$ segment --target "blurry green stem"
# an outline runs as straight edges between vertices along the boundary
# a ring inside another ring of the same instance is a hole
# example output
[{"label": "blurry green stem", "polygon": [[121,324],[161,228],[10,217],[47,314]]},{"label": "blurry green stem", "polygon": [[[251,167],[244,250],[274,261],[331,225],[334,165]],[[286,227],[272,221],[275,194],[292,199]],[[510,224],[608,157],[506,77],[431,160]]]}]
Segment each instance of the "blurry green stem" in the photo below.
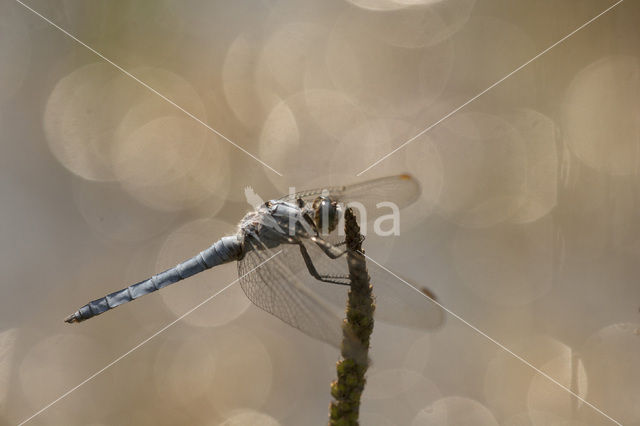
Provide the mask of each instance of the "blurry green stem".
[{"label": "blurry green stem", "polygon": [[334,399],[330,406],[330,426],[358,425],[358,419],[361,395],[366,381],[365,376],[368,366],[368,352],[371,334],[373,330],[374,321],[373,316],[375,308],[372,290],[361,245],[362,241],[358,224],[352,210],[348,209],[345,213],[345,222],[346,244],[348,249],[347,257],[350,279],[350,288],[346,311],[346,319],[343,324],[343,339],[341,351],[342,358],[337,364],[337,380],[331,383],[331,393]]}]

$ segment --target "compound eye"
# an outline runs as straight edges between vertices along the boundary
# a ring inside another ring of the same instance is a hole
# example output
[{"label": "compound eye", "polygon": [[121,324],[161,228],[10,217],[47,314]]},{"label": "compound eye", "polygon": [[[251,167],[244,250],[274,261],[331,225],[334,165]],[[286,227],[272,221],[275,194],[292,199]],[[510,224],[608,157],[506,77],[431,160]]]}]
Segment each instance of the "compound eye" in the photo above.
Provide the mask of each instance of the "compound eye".
[{"label": "compound eye", "polygon": [[300,208],[304,207],[305,203],[303,199],[299,198],[297,200],[297,206]]}]

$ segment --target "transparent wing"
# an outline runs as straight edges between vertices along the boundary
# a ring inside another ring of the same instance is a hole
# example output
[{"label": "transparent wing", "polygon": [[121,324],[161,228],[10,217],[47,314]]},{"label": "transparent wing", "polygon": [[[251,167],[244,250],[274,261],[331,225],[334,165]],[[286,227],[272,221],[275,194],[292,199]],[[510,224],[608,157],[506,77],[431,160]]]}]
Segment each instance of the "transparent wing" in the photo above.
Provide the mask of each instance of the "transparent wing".
[{"label": "transparent wing", "polygon": [[[341,309],[331,304],[313,292],[299,277],[303,274],[299,268],[301,263],[304,268],[304,262],[299,254],[300,262],[292,261],[291,254],[287,249],[294,247],[299,250],[299,247],[285,244],[275,249],[267,248],[264,244],[254,238],[247,238],[245,243],[251,245],[251,249],[238,264],[241,287],[247,296],[255,305],[279,318],[290,325],[317,339],[327,342],[339,348],[342,340],[342,330],[341,326],[344,315],[344,301]],[[262,266],[251,272],[250,271],[273,256],[274,257]],[[275,255],[282,248],[282,253]]]},{"label": "transparent wing", "polygon": [[311,202],[325,191],[334,199],[348,205],[355,203],[360,203],[365,209],[373,211],[376,207],[377,203],[384,202],[392,202],[400,208],[402,208],[416,201],[421,193],[419,184],[416,179],[407,174],[402,174],[374,179],[352,185],[321,188],[299,192],[282,198],[282,200],[290,201],[294,201],[300,198],[307,202]]},{"label": "transparent wing", "polygon": [[[308,270],[297,245],[288,245],[283,247],[283,253],[282,260],[287,263],[298,277],[300,282],[332,306],[336,310],[345,311],[349,287],[348,285],[342,285],[324,282],[318,280],[310,274]],[[337,259],[331,259],[314,243],[308,239],[302,239],[302,242],[306,249],[317,271],[322,275],[326,275],[348,277],[348,272],[347,257],[343,256]],[[339,243],[339,239],[335,238],[335,243]],[[343,245],[339,249],[346,249]]]},{"label": "transparent wing", "polygon": [[[445,312],[438,305],[416,293],[416,291],[391,274],[369,260],[367,264],[373,287],[373,292],[376,299],[376,314],[378,319],[388,323],[423,330],[433,330],[444,324]],[[433,294],[417,283],[411,283],[417,288],[422,288],[424,293],[430,298],[435,299]]]},{"label": "transparent wing", "polygon": [[[444,323],[445,313],[440,307],[417,294],[415,290],[369,260],[367,266],[373,288],[373,292],[376,302],[375,320],[391,324],[423,330],[432,330]],[[349,287],[330,283],[321,282],[310,275],[304,263],[298,247],[294,245],[282,246],[281,260],[290,266],[290,270],[299,277],[299,281],[309,288],[312,292],[334,306],[336,310],[345,308]],[[346,256],[336,259],[331,259],[315,244],[309,240],[302,240],[318,272],[322,275],[347,276],[348,272]],[[413,283],[418,288],[422,287],[417,283]]]},{"label": "transparent wing", "polygon": [[[434,329],[443,323],[445,315],[441,308],[416,294],[414,290],[372,262],[367,263],[376,302],[376,319],[393,324],[425,330]],[[292,201],[300,198],[307,202],[311,202],[326,190],[332,198],[348,205],[358,201],[367,211],[374,211],[378,202],[391,202],[401,208],[415,202],[420,194],[420,186],[414,178],[405,174],[374,179],[352,185],[322,188],[300,192],[283,198],[283,200]],[[297,246],[288,245],[282,247],[283,252],[281,258],[298,277],[300,282],[337,308],[344,309],[349,286],[342,286],[319,281],[309,274]],[[349,275],[345,257],[333,260],[328,257],[311,240],[304,240],[304,244],[316,268],[321,275]],[[327,235],[323,235],[324,239],[335,245],[344,240],[344,234],[336,230]],[[358,209],[354,208],[356,215],[361,223]],[[373,220],[374,215],[369,214],[368,218]],[[421,288],[421,284],[417,283],[416,287]]]}]

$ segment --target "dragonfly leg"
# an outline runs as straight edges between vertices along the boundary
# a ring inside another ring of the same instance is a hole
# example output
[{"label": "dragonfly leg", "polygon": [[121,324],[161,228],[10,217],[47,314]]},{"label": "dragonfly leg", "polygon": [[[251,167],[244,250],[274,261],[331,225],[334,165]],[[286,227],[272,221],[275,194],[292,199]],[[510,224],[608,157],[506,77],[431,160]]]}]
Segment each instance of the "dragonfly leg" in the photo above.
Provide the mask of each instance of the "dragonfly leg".
[{"label": "dragonfly leg", "polygon": [[325,254],[332,259],[336,259],[346,254],[348,250],[346,249],[342,250],[328,242],[319,237],[311,237],[311,239],[314,243],[320,247]]},{"label": "dragonfly leg", "polygon": [[330,283],[342,285],[350,285],[349,277],[346,275],[323,275],[319,274],[311,258],[308,253],[307,249],[303,244],[299,244],[300,251],[309,272],[313,277],[320,281]]},{"label": "dragonfly leg", "polygon": [[[346,244],[346,240],[344,240],[336,244],[334,244],[335,247],[339,247],[344,245]],[[360,243],[364,242],[365,238],[365,236],[364,235],[360,235],[360,239],[359,243]]]}]

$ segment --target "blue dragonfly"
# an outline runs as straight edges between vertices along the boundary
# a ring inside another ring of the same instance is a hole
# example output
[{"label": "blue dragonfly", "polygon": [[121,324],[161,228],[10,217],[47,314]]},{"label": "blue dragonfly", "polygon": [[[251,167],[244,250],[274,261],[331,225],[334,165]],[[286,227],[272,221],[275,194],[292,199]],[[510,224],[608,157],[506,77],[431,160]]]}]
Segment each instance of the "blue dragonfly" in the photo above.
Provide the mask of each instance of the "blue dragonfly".
[{"label": "blue dragonfly", "polygon": [[[399,209],[415,202],[420,194],[420,186],[413,177],[405,174],[374,179],[351,185],[308,190],[265,202],[242,219],[235,235],[222,237],[211,246],[189,259],[168,270],[88,303],[64,320],[69,323],[81,322],[128,302],[221,264],[237,261],[241,287],[253,304],[312,337],[339,347],[342,335],[341,327],[349,280],[344,239],[339,226],[347,207],[358,205],[357,211],[373,211],[380,201],[393,202]],[[436,328],[443,320],[443,312],[436,304],[422,303],[413,309],[407,308],[416,295],[385,271],[373,265],[368,265],[376,299],[376,318],[394,324],[424,329]]]}]

